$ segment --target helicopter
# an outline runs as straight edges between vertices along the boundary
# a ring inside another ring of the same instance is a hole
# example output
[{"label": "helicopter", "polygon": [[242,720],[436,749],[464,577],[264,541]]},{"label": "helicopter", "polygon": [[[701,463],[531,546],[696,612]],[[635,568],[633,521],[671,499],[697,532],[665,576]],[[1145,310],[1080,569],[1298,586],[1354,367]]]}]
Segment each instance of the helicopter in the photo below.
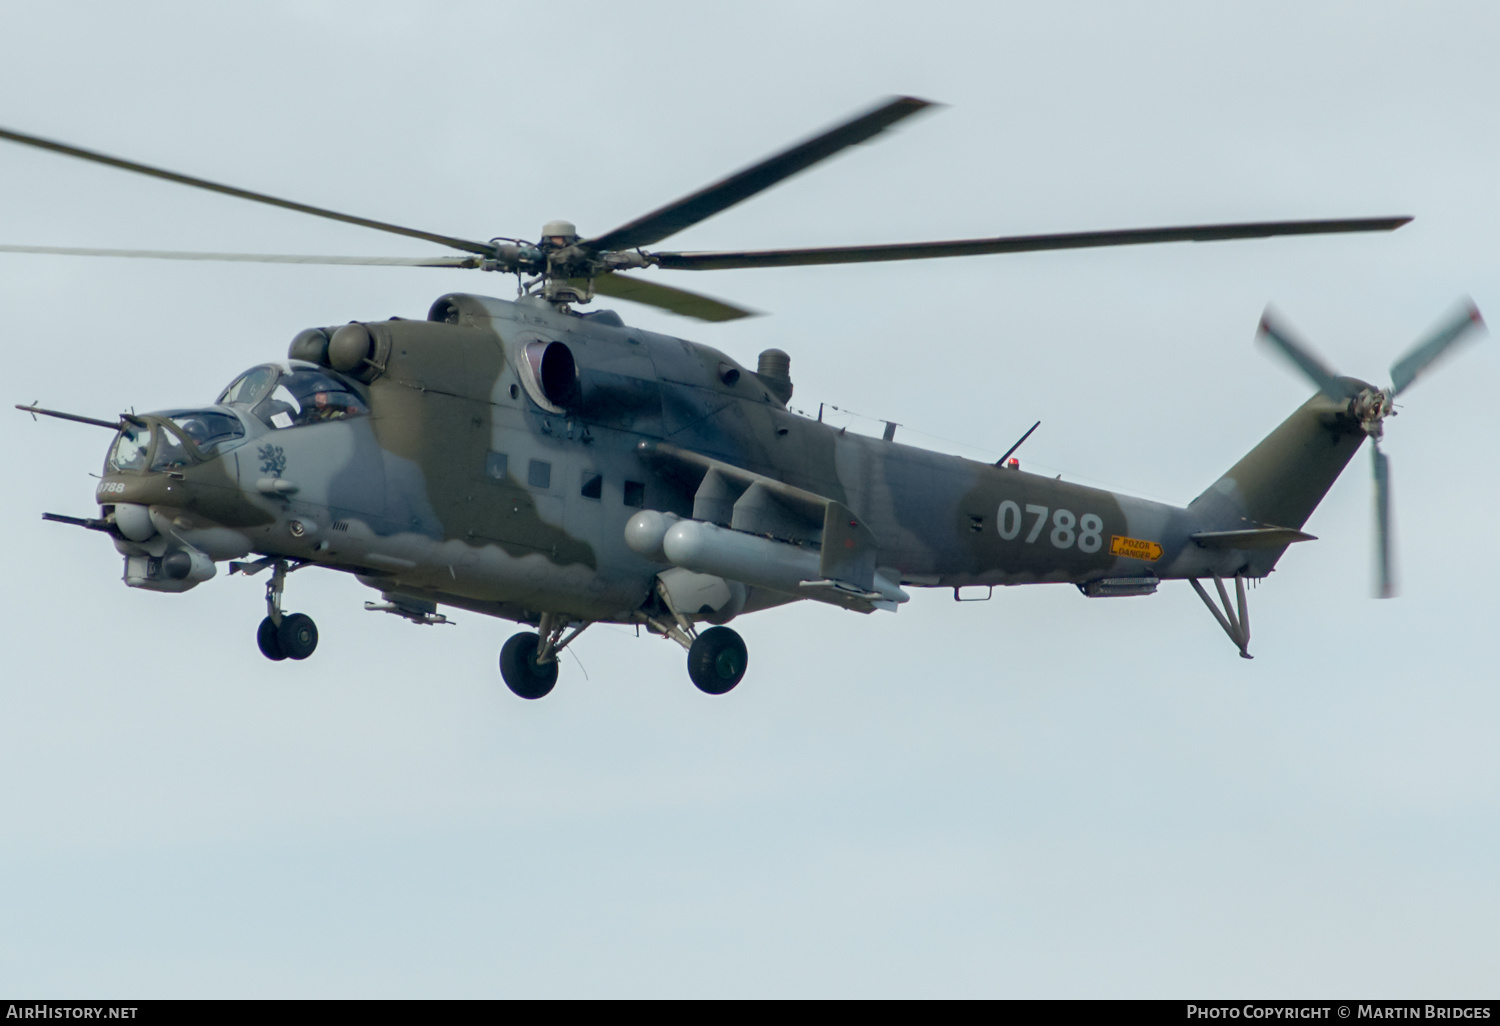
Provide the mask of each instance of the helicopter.
[{"label": "helicopter", "polygon": [[1379,597],[1396,593],[1389,533],[1389,463],[1378,446],[1396,397],[1483,324],[1469,302],[1395,362],[1385,388],[1336,373],[1269,310],[1257,334],[1313,383],[1316,393],[1189,504],[1180,507],[1025,472],[1014,455],[1030,431],[992,465],[896,442],[894,423],[875,439],[793,411],[789,353],[769,347],[751,369],[711,346],[630,326],[616,311],[579,309],[603,295],[714,323],[752,314],[728,301],[650,280],[641,272],[822,265],[1178,242],[1396,230],[1411,217],[1232,223],[823,248],[696,252],[646,249],[934,106],[896,96],[717,182],[596,237],[561,219],[544,225],[539,239],[465,239],[315,207],[1,128],[0,139],[243,199],[438,244],[460,255],[386,258],[0,246],[0,252],[166,259],[443,267],[514,274],[514,299],[455,292],[438,297],[424,317],[306,327],[294,335],[285,359],[258,364],[232,380],[210,403],[102,419],[29,405],[17,409],[111,430],[93,518],[45,512],[45,519],[109,535],[123,561],[126,586],[164,593],[186,593],[219,573],[267,574],[257,647],[271,661],[308,659],[319,644],[315,621],[283,607],[289,575],[312,566],[346,572],[381,595],[364,606],[422,625],[451,623],[442,606],[524,624],[499,651],[501,677],[518,697],[538,700],[556,686],[560,652],[596,623],[629,624],[686,649],[689,679],[705,694],[726,694],[745,677],[749,650],[730,622],[745,614],[804,600],[866,614],[896,611],[915,588],[969,589],[1044,583],[1071,584],[1089,598],[1149,596],[1166,580],[1188,580],[1243,658],[1250,658],[1246,584],[1266,578],[1292,544],[1315,539],[1301,528],[1361,445],[1372,441]]}]

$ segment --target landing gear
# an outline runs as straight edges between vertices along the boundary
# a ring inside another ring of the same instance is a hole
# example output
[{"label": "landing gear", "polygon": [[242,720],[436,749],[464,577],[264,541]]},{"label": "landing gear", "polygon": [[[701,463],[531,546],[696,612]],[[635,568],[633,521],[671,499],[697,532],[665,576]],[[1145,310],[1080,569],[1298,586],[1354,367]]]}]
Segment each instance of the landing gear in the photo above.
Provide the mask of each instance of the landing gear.
[{"label": "landing gear", "polygon": [[252,573],[270,564],[273,574],[266,588],[267,615],[261,622],[257,631],[257,644],[263,655],[273,661],[305,659],[315,651],[318,641],[318,631],[312,618],[304,614],[284,614],[281,609],[281,600],[288,568],[285,561],[275,560],[268,564],[262,560],[260,565],[246,571]]},{"label": "landing gear", "polygon": [[277,639],[281,649],[288,658],[295,660],[305,659],[313,653],[318,643],[318,631],[312,618],[304,614],[297,613],[283,616],[282,621],[277,630]]},{"label": "landing gear", "polygon": [[532,700],[542,698],[552,690],[558,677],[558,654],[591,624],[585,622],[570,626],[571,620],[562,614],[544,613],[539,618],[538,633],[523,632],[512,636],[502,648],[499,661],[501,673],[508,687],[521,698]]},{"label": "landing gear", "polygon": [[722,695],[734,688],[744,676],[748,662],[747,648],[739,635],[729,628],[716,625],[697,635],[688,651],[688,670],[693,683],[702,691],[711,695]]},{"label": "landing gear", "polygon": [[279,661],[286,658],[286,653],[282,650],[278,636],[277,624],[268,616],[261,621],[257,633],[257,643],[260,650],[265,657],[273,661]]},{"label": "landing gear", "polygon": [[533,700],[546,696],[554,688],[558,675],[558,665],[555,658],[545,663],[538,663],[537,654],[541,640],[538,634],[524,631],[513,636],[503,645],[499,659],[500,670],[507,686],[518,696],[524,699]]},{"label": "landing gear", "polygon": [[311,655],[316,648],[318,640],[317,628],[312,618],[304,614],[289,614],[283,616],[279,626],[269,615],[262,620],[257,631],[257,644],[263,655],[275,662],[286,659],[301,660]]},{"label": "landing gear", "polygon": [[741,637],[729,627],[714,626],[699,633],[692,621],[676,607],[667,588],[658,579],[657,596],[671,619],[665,619],[644,610],[635,614],[648,629],[680,644],[688,653],[688,669],[690,677],[699,690],[709,695],[722,695],[733,689],[744,676],[748,663],[747,647]]}]

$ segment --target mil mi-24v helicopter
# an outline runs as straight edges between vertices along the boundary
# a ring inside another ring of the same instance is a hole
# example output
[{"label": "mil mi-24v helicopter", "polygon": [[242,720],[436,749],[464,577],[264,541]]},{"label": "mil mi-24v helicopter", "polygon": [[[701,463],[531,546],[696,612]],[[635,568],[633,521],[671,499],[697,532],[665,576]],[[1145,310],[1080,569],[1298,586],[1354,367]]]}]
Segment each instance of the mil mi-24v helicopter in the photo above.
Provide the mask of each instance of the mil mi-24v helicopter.
[{"label": "mil mi-24v helicopter", "polygon": [[542,698],[557,682],[559,653],[593,622],[635,624],[685,647],[691,680],[707,694],[727,693],[746,673],[747,647],[727,623],[740,615],[804,599],[862,612],[895,611],[910,588],[1072,583],[1089,597],[1151,595],[1163,580],[1189,580],[1244,657],[1249,657],[1245,582],[1268,575],[1337,477],[1367,436],[1374,454],[1380,595],[1394,592],[1388,541],[1388,466],[1377,446],[1394,398],[1481,321],[1471,305],[1396,362],[1387,389],[1336,374],[1268,315],[1261,333],[1313,381],[1319,391],[1185,508],[1024,473],[1007,452],[994,466],[844,431],[791,411],[790,356],[775,348],[761,353],[754,371],[709,346],[630,327],[613,311],[579,312],[596,294],[638,302],[710,322],[747,316],[741,307],[630,274],[643,269],[700,270],[883,261],[1072,248],[1397,229],[1408,217],[1208,225],[882,245],[759,251],[669,252],[644,249],[924,110],[928,101],[896,97],[740,172],[600,236],[583,238],[568,221],[549,222],[537,243],[505,238],[476,241],[345,215],[2,129],[2,139],[275,206],[441,244],[464,255],[416,258],[317,257],[0,246],[0,251],[126,257],[473,268],[517,274],[516,300],[455,293],[437,298],[426,317],[307,328],[294,336],[286,361],[260,364],[237,378],[210,404],[103,420],[29,406],[20,408],[116,431],[96,494],[99,517],[44,516],[108,534],[123,557],[127,586],[182,593],[215,576],[218,562],[244,575],[270,571],[258,645],[270,660],[308,658],[319,639],[312,619],[281,607],[288,573],[312,565],[345,571],[383,595],[365,605],[422,624],[446,623],[440,605],[506,618],[534,627],[507,640],[498,659],[505,682],[521,698]]}]

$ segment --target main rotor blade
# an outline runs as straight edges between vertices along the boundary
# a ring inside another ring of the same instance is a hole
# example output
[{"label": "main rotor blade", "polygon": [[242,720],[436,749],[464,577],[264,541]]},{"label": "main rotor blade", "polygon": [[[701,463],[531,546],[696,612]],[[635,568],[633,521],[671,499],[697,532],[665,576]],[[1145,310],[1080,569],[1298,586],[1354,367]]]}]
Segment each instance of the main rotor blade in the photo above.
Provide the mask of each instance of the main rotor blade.
[{"label": "main rotor blade", "polygon": [[776,250],[656,253],[655,258],[662,268],[694,270],[794,266],[908,260],[1006,253],[1192,241],[1197,242],[1293,235],[1388,231],[1410,222],[1410,216],[1332,220],[1261,222],[1134,229],[911,243]]},{"label": "main rotor blade", "polygon": [[688,317],[710,322],[723,322],[757,315],[756,311],[745,309],[705,295],[621,274],[607,272],[593,279],[593,288],[596,293],[660,308]]},{"label": "main rotor blade", "polygon": [[931,101],[910,97],[895,97],[865,113],[837,125],[812,138],[583,244],[595,252],[624,250],[652,244],[710,217],[800,172],[850,146],[867,140],[896,123],[933,105]]},{"label": "main rotor blade", "polygon": [[1416,344],[1391,366],[1393,396],[1404,390],[1474,328],[1484,326],[1483,320],[1472,300],[1467,300],[1463,311],[1456,317],[1435,329],[1428,337]]},{"label": "main rotor blade", "polygon": [[472,253],[488,255],[494,248],[485,243],[442,235],[355,216],[279,198],[130,161],[50,140],[0,128],[0,138],[81,159],[269,205],[387,232],[425,240]]},{"label": "main rotor blade", "polygon": [[0,252],[11,253],[200,261],[243,262],[297,264],[474,268],[481,266],[477,256],[456,257],[439,256],[415,258],[228,253],[36,246],[0,245]]},{"label": "main rotor blade", "polygon": [[1378,598],[1391,598],[1397,594],[1393,561],[1390,515],[1390,487],[1388,458],[1372,440],[1373,471],[1374,481],[1375,546],[1376,575],[1374,596]]},{"label": "main rotor blade", "polygon": [[1272,310],[1268,306],[1259,325],[1259,336],[1274,346],[1324,394],[1335,401],[1343,401],[1359,393],[1358,387],[1347,381],[1343,381],[1312,351],[1310,346],[1296,338],[1285,328],[1274,322]]}]

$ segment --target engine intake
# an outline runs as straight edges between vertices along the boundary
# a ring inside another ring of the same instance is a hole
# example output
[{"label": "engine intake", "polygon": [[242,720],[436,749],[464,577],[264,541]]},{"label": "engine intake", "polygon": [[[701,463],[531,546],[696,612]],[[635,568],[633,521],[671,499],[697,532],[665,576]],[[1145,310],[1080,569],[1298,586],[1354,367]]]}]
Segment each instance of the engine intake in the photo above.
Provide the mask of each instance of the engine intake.
[{"label": "engine intake", "polygon": [[546,399],[555,406],[564,409],[576,405],[579,397],[578,370],[572,352],[566,344],[556,341],[532,341],[525,346],[525,356],[536,382]]}]

